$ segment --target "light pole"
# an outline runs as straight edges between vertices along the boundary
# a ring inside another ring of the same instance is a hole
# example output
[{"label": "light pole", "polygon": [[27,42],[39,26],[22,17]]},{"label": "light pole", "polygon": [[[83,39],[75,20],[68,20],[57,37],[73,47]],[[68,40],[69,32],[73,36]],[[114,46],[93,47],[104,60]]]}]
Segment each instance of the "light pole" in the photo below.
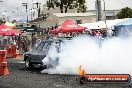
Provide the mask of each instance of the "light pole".
[{"label": "light pole", "polygon": [[27,9],[28,3],[21,3],[23,4],[21,5],[26,7],[27,19],[27,27],[28,25],[28,16]]},{"label": "light pole", "polygon": [[106,11],[105,7],[106,9],[105,5],[105,1],[103,0],[104,4],[104,17],[106,28],[107,29],[106,17]]},{"label": "light pole", "polygon": [[6,13],[8,12],[4,11],[2,13],[3,18],[7,19],[6,18],[7,13],[6,15]]},{"label": "light pole", "polygon": [[4,0],[0,0],[1,4],[3,1]]},{"label": "light pole", "polygon": [[35,9],[31,8],[31,20],[32,22],[34,16],[33,13],[34,15],[34,10]]},{"label": "light pole", "polygon": [[0,3],[5,2],[2,0],[0,0]]},{"label": "light pole", "polygon": [[[39,19],[40,17],[40,4],[42,3],[37,2],[32,4],[36,4],[37,8],[38,16],[37,15],[38,20],[39,20],[41,20]],[[41,21],[38,21],[39,26],[40,29],[40,22]]]},{"label": "light pole", "polygon": [[101,4],[101,0],[95,0],[96,13],[96,21],[101,21],[102,19],[102,13]]},{"label": "light pole", "polygon": [[40,15],[40,4],[42,3],[37,2],[32,4],[36,4],[38,13],[38,19]]}]

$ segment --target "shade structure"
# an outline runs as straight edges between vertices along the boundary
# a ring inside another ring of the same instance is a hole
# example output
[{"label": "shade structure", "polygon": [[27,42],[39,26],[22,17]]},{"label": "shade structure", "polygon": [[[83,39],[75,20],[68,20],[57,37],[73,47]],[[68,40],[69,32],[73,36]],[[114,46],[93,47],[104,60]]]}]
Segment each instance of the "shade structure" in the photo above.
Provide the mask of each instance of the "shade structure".
[{"label": "shade structure", "polygon": [[86,28],[87,27],[83,27],[77,24],[70,19],[67,19],[64,23],[60,25],[57,29],[51,30],[51,33],[66,33],[69,32],[67,33],[76,32],[81,32],[85,30]]},{"label": "shade structure", "polygon": [[1,24],[0,27],[0,35],[5,36],[14,36],[18,34],[19,33],[15,30],[4,24]]},{"label": "shade structure", "polygon": [[132,29],[132,18],[126,18],[125,20],[119,23],[114,26],[115,29],[120,29],[118,30],[123,29]]},{"label": "shade structure", "polygon": [[55,29],[51,30],[50,29],[50,33],[55,34],[60,33],[62,31],[58,28]]},{"label": "shade structure", "polygon": [[[79,24],[81,26],[89,28],[85,30],[87,30],[90,31],[88,30],[97,29],[105,29],[109,28],[107,29],[114,29],[114,26],[119,23],[125,21],[125,19],[116,19],[112,20],[106,20],[106,22],[104,21],[93,22],[89,23]],[[107,28],[106,28],[106,27],[107,27]]]}]

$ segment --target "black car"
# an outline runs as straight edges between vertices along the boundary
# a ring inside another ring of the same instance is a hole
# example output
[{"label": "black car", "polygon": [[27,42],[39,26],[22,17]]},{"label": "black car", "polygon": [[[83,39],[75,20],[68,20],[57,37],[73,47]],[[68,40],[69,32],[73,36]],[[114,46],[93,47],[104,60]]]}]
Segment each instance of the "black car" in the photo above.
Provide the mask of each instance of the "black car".
[{"label": "black car", "polygon": [[[43,63],[42,61],[46,56],[48,54],[49,48],[52,46],[53,42],[56,47],[57,52],[59,53],[59,47],[62,41],[60,40],[43,40],[42,42],[41,40],[41,44],[40,42],[37,47],[36,47],[31,51],[27,51],[29,52],[24,53],[24,58],[25,64],[27,68],[32,68],[36,65],[37,66],[41,66],[46,67]],[[58,57],[57,60],[58,62]]]}]

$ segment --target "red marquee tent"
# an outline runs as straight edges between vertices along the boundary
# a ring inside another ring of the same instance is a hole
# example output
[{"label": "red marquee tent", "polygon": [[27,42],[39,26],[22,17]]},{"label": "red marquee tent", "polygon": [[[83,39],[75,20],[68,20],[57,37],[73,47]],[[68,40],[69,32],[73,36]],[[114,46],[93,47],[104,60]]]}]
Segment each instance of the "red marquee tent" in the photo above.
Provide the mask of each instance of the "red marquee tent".
[{"label": "red marquee tent", "polygon": [[53,34],[59,33],[62,31],[58,28],[54,29],[49,32]]},{"label": "red marquee tent", "polygon": [[70,32],[68,33],[75,32],[81,32],[86,29],[86,28],[79,25],[74,22],[70,19],[67,19],[64,23],[60,25],[57,29],[51,30],[51,33],[65,33]]},{"label": "red marquee tent", "polygon": [[1,24],[0,27],[0,35],[5,36],[13,36],[17,35],[18,32],[15,30],[4,24]]}]

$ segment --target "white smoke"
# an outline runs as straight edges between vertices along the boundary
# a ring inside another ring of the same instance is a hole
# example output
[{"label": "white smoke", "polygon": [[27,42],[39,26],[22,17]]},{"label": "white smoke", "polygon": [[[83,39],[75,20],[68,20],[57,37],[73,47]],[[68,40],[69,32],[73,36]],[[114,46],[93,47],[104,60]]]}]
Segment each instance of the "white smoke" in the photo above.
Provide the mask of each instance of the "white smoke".
[{"label": "white smoke", "polygon": [[[50,74],[77,74],[77,69],[81,64],[85,70],[87,74],[125,74],[131,74],[132,76],[132,69],[131,71],[132,63],[132,55],[132,38],[123,39],[119,38],[113,38],[105,40],[101,42],[101,47],[98,41],[94,39],[87,36],[81,36],[74,38],[71,42],[71,40],[66,42],[63,45],[59,54],[55,53],[54,54],[55,56],[56,54],[59,58],[59,66],[58,66],[54,69],[43,70],[42,73],[45,72],[49,73]],[[53,52],[51,53],[53,54]]]}]

